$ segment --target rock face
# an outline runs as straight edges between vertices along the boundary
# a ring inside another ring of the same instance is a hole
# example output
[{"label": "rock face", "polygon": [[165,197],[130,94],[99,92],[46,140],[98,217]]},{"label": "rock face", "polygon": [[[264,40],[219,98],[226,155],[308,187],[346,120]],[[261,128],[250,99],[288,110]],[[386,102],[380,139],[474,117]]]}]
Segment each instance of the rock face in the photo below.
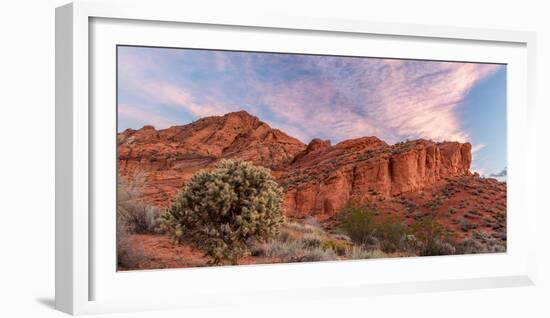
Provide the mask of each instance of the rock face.
[{"label": "rock face", "polygon": [[237,112],[224,115],[204,118],[185,126],[177,126],[158,131],[149,125],[137,130],[127,130],[118,134],[119,173],[122,177],[133,178],[139,174],[145,174],[143,193],[146,199],[160,206],[166,206],[189,178],[198,170],[210,167],[219,160],[226,158],[239,158],[271,169],[276,179],[286,190],[284,205],[285,214],[289,216],[308,216],[329,217],[339,211],[350,201],[365,202],[421,190],[434,185],[443,179],[470,175],[471,145],[467,143],[449,142],[437,143],[425,140],[419,140],[389,145],[375,137],[365,137],[343,141],[333,146],[327,141],[315,139],[306,145],[278,130],[271,127],[245,112]]},{"label": "rock face", "polygon": [[[143,194],[146,199],[159,206],[167,206],[184,184],[197,171],[211,166],[221,159],[238,158],[273,169],[292,160],[296,154],[304,150],[306,146],[298,140],[285,134],[279,130],[273,128],[246,112],[242,111],[219,116],[206,117],[184,126],[177,126],[157,131],[151,126],[145,126],[138,130],[128,129],[118,135],[118,169],[121,177],[135,180],[144,179],[142,187]],[[143,178],[136,177],[143,174]]]},{"label": "rock face", "polygon": [[287,189],[285,200],[285,210],[287,214],[296,216],[317,215],[331,216],[342,209],[349,201],[362,203],[386,197],[396,196],[405,193],[417,191],[433,185],[445,178],[468,175],[471,161],[471,144],[454,142],[435,143],[427,140],[419,140],[390,146],[375,137],[366,137],[342,142],[334,146],[322,147],[308,153],[309,145],[287,168],[287,173],[278,178]]}]

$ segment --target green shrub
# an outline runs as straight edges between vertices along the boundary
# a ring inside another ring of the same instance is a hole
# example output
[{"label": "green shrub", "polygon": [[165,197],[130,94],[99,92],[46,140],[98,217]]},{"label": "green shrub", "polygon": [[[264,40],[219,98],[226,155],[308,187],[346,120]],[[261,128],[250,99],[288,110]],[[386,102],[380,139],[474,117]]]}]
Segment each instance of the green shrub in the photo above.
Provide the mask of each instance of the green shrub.
[{"label": "green shrub", "polygon": [[365,206],[358,206],[350,205],[344,212],[341,224],[342,230],[350,237],[352,241],[358,244],[373,246],[378,247],[384,251],[390,253],[399,250],[399,245],[403,237],[408,233],[408,229],[406,225],[400,221],[394,216],[388,216],[379,221],[374,220],[374,216],[379,213]]},{"label": "green shrub", "polygon": [[454,254],[456,250],[453,243],[453,239],[449,231],[436,221],[434,214],[428,214],[412,225],[412,233],[416,241],[418,252],[420,256],[447,255]]},{"label": "green shrub", "polygon": [[406,225],[398,220],[395,216],[388,216],[382,221],[378,224],[376,224],[376,235],[380,242],[380,247],[384,252],[388,253],[395,252],[400,249],[400,244],[403,238],[408,234],[408,230]]},{"label": "green shrub", "polygon": [[376,227],[374,219],[374,212],[366,206],[349,205],[344,211],[341,226],[343,230],[350,238],[354,242],[358,244],[366,244],[370,240],[374,233]]},{"label": "green shrub", "polygon": [[167,211],[166,218],[166,226],[176,241],[189,240],[213,259],[213,263],[218,264],[226,260],[236,265],[238,259],[248,254],[251,240],[264,241],[277,235],[282,221],[281,205],[282,201],[282,190],[273,179],[267,169],[254,166],[247,162],[236,160],[223,160],[215,166],[214,171],[201,171],[195,174],[183,189]]}]

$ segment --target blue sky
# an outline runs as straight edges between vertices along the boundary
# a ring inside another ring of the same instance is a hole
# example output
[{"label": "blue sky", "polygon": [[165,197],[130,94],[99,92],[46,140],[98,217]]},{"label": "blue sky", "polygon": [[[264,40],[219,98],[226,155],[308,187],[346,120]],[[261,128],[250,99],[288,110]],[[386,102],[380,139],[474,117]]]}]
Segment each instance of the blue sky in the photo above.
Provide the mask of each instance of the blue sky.
[{"label": "blue sky", "polygon": [[118,50],[118,131],[128,128],[138,129],[147,124],[159,129],[186,124],[204,116],[221,115],[232,111],[245,110],[261,119],[273,127],[278,128],[306,143],[315,138],[330,139],[334,144],[345,139],[367,136],[376,136],[390,144],[408,139],[424,138],[438,141],[449,140],[473,143],[473,170],[487,176],[500,173],[506,166],[506,65],[325,56],[135,47],[120,46]]}]

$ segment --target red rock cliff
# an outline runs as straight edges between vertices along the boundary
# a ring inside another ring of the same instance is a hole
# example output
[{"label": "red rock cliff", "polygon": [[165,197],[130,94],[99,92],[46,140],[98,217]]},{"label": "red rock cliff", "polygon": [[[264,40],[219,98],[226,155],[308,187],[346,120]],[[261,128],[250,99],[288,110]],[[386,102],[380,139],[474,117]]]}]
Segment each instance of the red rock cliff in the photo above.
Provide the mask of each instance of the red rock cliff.
[{"label": "red rock cliff", "polygon": [[289,165],[286,174],[279,176],[279,180],[287,189],[284,205],[287,214],[296,216],[315,215],[324,215],[329,216],[339,211],[350,201],[363,202],[404,193],[417,191],[433,185],[444,178],[468,175],[471,161],[471,144],[454,142],[435,143],[430,141],[420,140],[390,146],[374,137],[366,137],[342,142],[332,147],[326,147],[307,153],[307,150],[297,155],[298,160]]},{"label": "red rock cliff", "polygon": [[433,185],[442,179],[470,174],[471,148],[469,143],[448,142],[440,143],[424,140],[389,145],[375,137],[366,137],[344,141],[332,146],[329,141],[315,139],[307,146],[296,139],[266,124],[245,112],[237,112],[219,116],[206,117],[184,126],[177,126],[162,130],[156,130],[150,125],[138,130],[127,130],[118,134],[119,173],[122,177],[131,178],[138,174],[146,174],[143,190],[146,199],[159,206],[167,206],[187,180],[198,170],[210,167],[219,160],[225,158],[238,158],[271,168],[275,177],[286,190],[284,204],[285,214],[292,216],[303,216],[310,215],[329,216],[341,210],[350,200],[363,202],[420,190]]},{"label": "red rock cliff", "polygon": [[138,130],[128,129],[118,134],[118,162],[119,174],[124,178],[134,178],[139,174],[145,175],[145,180],[142,188],[145,198],[159,206],[167,206],[183,185],[197,171],[211,166],[220,159],[237,158],[249,161],[255,164],[271,168],[282,165],[293,159],[296,154],[305,149],[306,145],[278,130],[273,128],[246,112],[242,111],[219,116],[206,117],[184,126],[176,126],[166,129],[156,130],[151,126],[145,126]]}]

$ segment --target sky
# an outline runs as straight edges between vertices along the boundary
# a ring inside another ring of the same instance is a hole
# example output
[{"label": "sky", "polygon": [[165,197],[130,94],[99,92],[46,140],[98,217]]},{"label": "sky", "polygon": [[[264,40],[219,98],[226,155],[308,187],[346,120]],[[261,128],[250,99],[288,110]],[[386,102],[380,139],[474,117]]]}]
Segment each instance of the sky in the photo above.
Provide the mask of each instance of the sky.
[{"label": "sky", "polygon": [[129,128],[138,129],[145,125],[152,125],[158,129],[187,124],[204,116],[221,115],[232,111],[245,110],[272,126],[279,129],[307,144],[313,138],[329,139],[334,144],[347,139],[374,135],[390,144],[421,138],[437,141],[471,142],[473,156],[472,169],[484,176],[506,179],[506,65],[491,64],[355,57],[288,54],[118,46],[118,131]]}]

